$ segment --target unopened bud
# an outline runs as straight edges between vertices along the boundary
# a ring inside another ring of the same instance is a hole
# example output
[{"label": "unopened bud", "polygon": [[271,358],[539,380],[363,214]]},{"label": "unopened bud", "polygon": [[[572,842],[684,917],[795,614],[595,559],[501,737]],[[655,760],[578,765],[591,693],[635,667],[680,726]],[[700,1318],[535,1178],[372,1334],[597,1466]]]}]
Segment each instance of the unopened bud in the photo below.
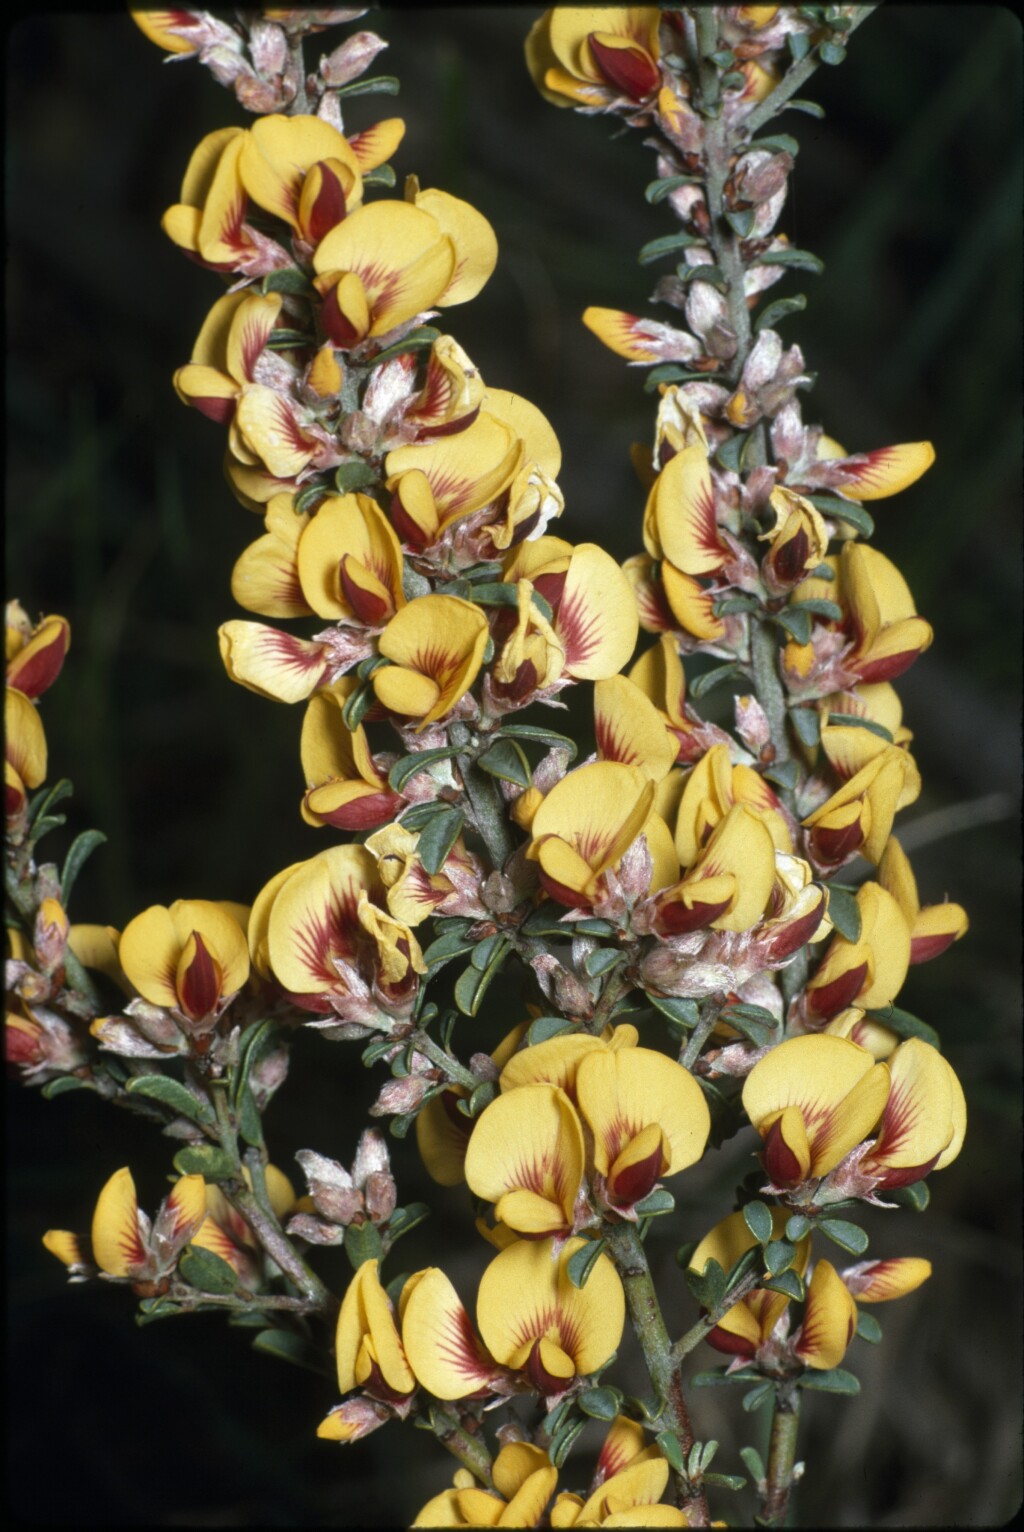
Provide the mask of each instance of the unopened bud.
[{"label": "unopened bud", "polygon": [[767,716],[760,702],[753,696],[739,696],[734,699],[736,729],[747,748],[759,757],[763,748],[771,739],[771,730]]},{"label": "unopened bud", "polygon": [[286,35],[281,27],[262,18],[251,23],[249,29],[249,52],[256,71],[263,76],[280,75],[284,69],[288,55],[288,43]]},{"label": "unopened bud", "polygon": [[432,1081],[420,1075],[410,1075],[404,1078],[392,1080],[384,1084],[375,1103],[370,1109],[370,1115],[377,1117],[395,1114],[405,1114],[415,1111],[431,1087]]},{"label": "unopened bud", "polygon": [[373,32],[365,31],[353,35],[327,55],[322,57],[319,64],[319,72],[326,85],[333,87],[345,85],[365,72],[374,59],[388,44]]},{"label": "unopened bud", "polygon": [[397,1188],[393,1177],[389,1171],[375,1171],[368,1176],[365,1184],[364,1193],[366,1210],[373,1222],[379,1224],[386,1222],[397,1205]]}]

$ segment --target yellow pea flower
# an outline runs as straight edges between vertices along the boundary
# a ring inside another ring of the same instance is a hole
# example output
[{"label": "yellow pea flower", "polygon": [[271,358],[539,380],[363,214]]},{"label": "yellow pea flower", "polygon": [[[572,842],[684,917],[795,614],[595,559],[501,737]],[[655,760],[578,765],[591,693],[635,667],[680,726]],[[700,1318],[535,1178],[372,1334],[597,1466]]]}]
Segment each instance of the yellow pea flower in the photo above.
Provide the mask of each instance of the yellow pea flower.
[{"label": "yellow pea flower", "polygon": [[304,599],[319,616],[374,628],[381,628],[406,604],[402,586],[403,554],[394,530],[373,499],[357,493],[326,498],[298,537],[297,572]]},{"label": "yellow pea flower", "polygon": [[42,695],[56,679],[60,672],[70,645],[70,625],[65,618],[54,615],[43,617],[33,626],[17,602],[8,602],[6,612],[6,684],[33,701]]},{"label": "yellow pea flower", "polygon": [[506,568],[506,583],[527,578],[552,608],[554,633],[565,654],[565,673],[575,679],[598,680],[615,675],[631,657],[638,633],[638,616],[628,581],[611,557],[594,543],[573,546],[556,537],[544,537],[522,544]]},{"label": "yellow pea flower", "polygon": [[857,684],[846,691],[829,694],[818,703],[821,747],[832,768],[841,779],[846,781],[886,748],[888,742],[884,736],[871,729],[854,725],[828,723],[829,716],[834,714],[858,718],[879,726],[891,736],[891,743],[904,749],[913,739],[912,732],[902,725],[902,704],[894,687],[887,682]]},{"label": "yellow pea flower", "polygon": [[897,901],[879,884],[867,882],[857,892],[856,899],[862,927],[858,940],[852,943],[836,931],[819,967],[806,988],[806,1003],[812,1015],[829,1018],[853,1004],[863,1009],[878,1009],[892,1003],[904,982],[910,960],[910,929]]},{"label": "yellow pea flower", "polygon": [[646,550],[652,558],[664,560],[677,571],[688,576],[705,576],[718,572],[729,558],[729,550],[719,537],[714,492],[706,451],[696,443],[675,454],[661,471],[649,495],[644,515],[643,535]]},{"label": "yellow pea flower", "polygon": [[777,596],[793,589],[806,575],[823,561],[827,553],[829,538],[824,519],[811,501],[780,485],[770,495],[770,504],[776,516],[775,527],[759,536],[761,541],[768,541],[770,546],[761,564],[762,577],[770,594]]},{"label": "yellow pea flower", "polygon": [[7,686],[5,693],[5,816],[10,819],[18,813],[25,802],[27,789],[38,787],[47,777],[47,745],[43,725],[36,708],[27,696],[15,687]]},{"label": "yellow pea flower", "polygon": [[[909,752],[894,745],[885,746],[875,754],[829,798],[801,822],[808,831],[807,840],[811,855],[819,866],[833,870],[858,852],[876,865],[882,857],[897,812],[916,800],[920,791],[920,774]],[[854,734],[867,732],[852,727],[844,732]]]},{"label": "yellow pea flower", "polygon": [[231,591],[235,600],[246,610],[270,617],[289,618],[313,615],[313,609],[304,596],[299,577],[297,554],[300,536],[309,523],[309,514],[296,512],[293,494],[279,492],[270,496],[264,520],[266,533],[247,547],[234,565],[231,578]]},{"label": "yellow pea flower", "polygon": [[533,1238],[565,1234],[573,1229],[586,1161],[582,1128],[569,1097],[551,1084],[531,1084],[493,1099],[475,1123],[465,1156],[465,1177],[471,1192],[495,1204],[495,1217],[511,1229]]},{"label": "yellow pea flower", "polygon": [[[263,209],[286,222],[307,245],[315,245],[362,200],[361,163],[346,137],[322,118],[306,114],[287,116],[276,113],[258,117],[246,134],[239,158],[239,176],[247,194]],[[404,133],[404,124],[395,119],[400,129]]]},{"label": "yellow pea flower", "polygon": [[[384,1404],[406,1405],[416,1387],[416,1379],[408,1363],[395,1322],[393,1307],[379,1279],[379,1261],[372,1259],[361,1264],[345,1292],[337,1321],[335,1347],[339,1391],[345,1395],[358,1387]],[[339,1440],[344,1439],[333,1429],[330,1414],[318,1429],[318,1436]]]},{"label": "yellow pea flower", "polygon": [[388,623],[379,639],[379,652],[393,663],[375,671],[371,680],[381,706],[410,722],[417,721],[417,732],[450,712],[471,687],[480,670],[489,636],[488,620],[479,607],[460,598],[434,594],[420,597],[406,604]]},{"label": "yellow pea flower", "polygon": [[385,459],[386,487],[392,496],[390,516],[404,542],[419,550],[431,546],[448,527],[491,504],[510,485],[525,463],[525,447],[513,427],[490,411],[482,408],[473,421],[457,432],[395,449]]},{"label": "yellow pea flower", "polygon": [[909,861],[896,837],[889,837],[879,865],[879,883],[896,900],[910,929],[910,964],[927,961],[941,954],[968,929],[968,918],[962,907],[949,901],[936,905],[921,907],[916,884]]},{"label": "yellow pea flower", "polygon": [[687,868],[693,865],[711,833],[735,803],[742,803],[757,811],[768,828],[775,848],[786,854],[792,854],[793,848],[780,801],[767,782],[758,772],[742,764],[732,765],[727,744],[717,744],[704,754],[687,776],[678,808],[675,836],[676,849],[683,867]]},{"label": "yellow pea flower", "polygon": [[336,666],[328,646],[322,642],[301,639],[290,633],[259,623],[231,619],[218,629],[218,640],[222,662],[229,677],[237,683],[268,698],[289,703],[304,700],[330,680]]},{"label": "yellow pea flower", "polygon": [[[789,1300],[785,1294],[756,1287],[731,1307],[717,1322],[705,1338],[715,1350],[751,1360],[760,1347],[768,1341]],[[757,1242],[745,1221],[741,1210],[729,1215],[712,1229],[697,1246],[690,1258],[689,1269],[700,1273],[709,1259],[714,1259],[727,1273]],[[797,1241],[793,1269],[801,1278],[807,1267],[810,1249],[810,1236]],[[785,1208],[772,1208],[773,1237],[782,1238],[789,1213]]]},{"label": "yellow pea flower", "polygon": [[304,717],[300,743],[302,771],[307,787],[301,803],[302,818],[308,823],[352,830],[372,829],[394,818],[406,800],[391,790],[384,775],[378,770],[361,723],[353,732],[344,724],[343,707],[357,685],[355,678],[345,677],[311,698]]},{"label": "yellow pea flower", "polygon": [[412,1522],[412,1527],[535,1527],[540,1525],[548,1502],[557,1482],[557,1470],[541,1448],[525,1442],[510,1442],[501,1448],[492,1465],[493,1491],[481,1488],[468,1470],[458,1470],[454,1477],[454,1488],[431,1498]]},{"label": "yellow pea flower", "polygon": [[65,1231],[48,1231],[43,1241],[47,1249],[70,1267],[86,1264],[88,1254],[105,1275],[150,1289],[143,1297],[163,1289],[183,1247],[190,1242],[206,1218],[206,1189],[202,1175],[183,1176],[177,1180],[152,1221],[139,1207],[135,1185],[129,1167],[124,1167],[113,1174],[101,1190],[93,1216],[88,1253],[82,1238]]},{"label": "yellow pea flower", "polygon": [[545,98],[557,106],[605,110],[619,105],[647,101],[662,83],[658,67],[660,11],[655,7],[557,7],[545,13],[532,27],[525,46],[527,64],[535,84]]},{"label": "yellow pea flower", "polygon": [[599,680],[594,687],[595,734],[598,756],[604,761],[617,761],[636,767],[654,782],[661,782],[675,762],[677,751],[676,740],[655,705],[632,679],[619,675]]},{"label": "yellow pea flower", "polygon": [[212,1025],[248,979],[250,968],[246,934],[231,909],[207,900],[176,900],[170,907],[152,906],[129,922],[120,938],[118,957],[122,969],[139,994],[152,1004],[175,1010],[191,1022]]},{"label": "yellow pea flower", "polygon": [[776,879],[776,852],[765,816],[745,803],[736,802],[715,827],[700,854],[681,881],[662,891],[655,903],[654,927],[663,936],[677,936],[709,925],[714,930],[747,931],[765,914]]}]

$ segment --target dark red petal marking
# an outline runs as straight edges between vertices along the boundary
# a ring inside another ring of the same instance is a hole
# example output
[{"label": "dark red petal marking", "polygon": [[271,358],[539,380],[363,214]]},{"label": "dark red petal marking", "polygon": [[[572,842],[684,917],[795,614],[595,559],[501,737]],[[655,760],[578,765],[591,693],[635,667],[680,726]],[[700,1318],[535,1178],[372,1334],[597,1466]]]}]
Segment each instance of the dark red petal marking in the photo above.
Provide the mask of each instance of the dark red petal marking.
[{"label": "dark red petal marking", "polygon": [[625,1204],[632,1204],[647,1196],[652,1189],[661,1173],[663,1161],[662,1149],[660,1142],[653,1152],[644,1159],[630,1165],[617,1173],[609,1183],[609,1188],[615,1200]]},{"label": "dark red petal marking", "polygon": [[67,650],[67,630],[61,625],[52,641],[38,648],[19,665],[17,656],[9,667],[7,681],[31,699],[38,697],[54,682],[61,670]]},{"label": "dark red petal marking", "polygon": [[671,936],[685,934],[702,928],[726,911],[731,901],[727,900],[716,903],[695,902],[690,908],[681,901],[667,901],[659,908],[655,917],[655,928],[661,936]]},{"label": "dark red petal marking", "polygon": [[537,1390],[547,1396],[564,1391],[571,1382],[571,1378],[557,1377],[547,1372],[540,1358],[540,1341],[538,1338],[534,1343],[523,1369],[530,1381]]},{"label": "dark red petal marking", "polygon": [[430,540],[418,523],[411,517],[402,505],[399,486],[392,495],[389,513],[392,523],[402,542],[418,550],[425,548]]},{"label": "dark red petal marking", "polygon": [[393,819],[405,802],[401,796],[389,791],[360,796],[328,813],[313,810],[324,823],[346,830],[361,830],[375,828]]},{"label": "dark red petal marking", "polygon": [[956,939],[957,933],[953,932],[937,933],[912,938],[910,960],[912,965],[931,960],[945,951]]},{"label": "dark red petal marking", "polygon": [[333,345],[339,349],[347,349],[359,343],[363,337],[340,309],[337,300],[337,287],[332,287],[324,298],[321,307],[321,318],[326,335]]},{"label": "dark red petal marking", "polygon": [[820,1016],[830,1018],[853,1003],[863,988],[867,975],[867,965],[866,961],[840,975],[834,980],[822,986],[808,990],[807,997],[810,1008]]},{"label": "dark red petal marking", "polygon": [[321,161],[318,165],[321,173],[321,185],[307,220],[306,235],[309,242],[316,245],[338,224],[346,217],[347,207],[345,194],[339,179],[326,163]]},{"label": "dark red petal marking", "polygon": [[199,1020],[209,1015],[214,1009],[219,998],[222,973],[219,965],[210,953],[200,933],[193,931],[192,935],[195,942],[195,955],[182,977],[179,992],[179,1000],[184,1011],[194,1020]]},{"label": "dark red petal marking", "polygon": [[192,396],[187,400],[191,406],[218,425],[228,425],[231,421],[235,412],[236,402],[235,397],[211,396]]},{"label": "dark red petal marking", "polygon": [[780,1119],[772,1124],[764,1141],[764,1147],[761,1158],[766,1172],[775,1185],[791,1185],[799,1183],[803,1178],[803,1169],[797,1156],[785,1141]]},{"label": "dark red petal marking", "polygon": [[572,889],[552,878],[541,868],[539,875],[541,884],[552,898],[563,905],[572,908],[591,908],[592,901],[589,897],[582,893]]},{"label": "dark red petal marking", "polygon": [[392,607],[389,601],[364,587],[351,577],[348,566],[352,561],[351,556],[347,554],[342,557],[340,568],[340,579],[344,596],[360,621],[371,627],[381,626],[391,614]]},{"label": "dark red petal marking", "polygon": [[549,604],[556,613],[562,597],[567,575],[567,570],[560,573],[542,573],[531,580],[534,588]]},{"label": "dark red petal marking", "polygon": [[747,1338],[732,1333],[719,1326],[715,1326],[708,1332],[704,1338],[714,1349],[724,1353],[753,1359],[755,1349]]},{"label": "dark red petal marking", "polygon": [[796,584],[802,578],[810,551],[809,542],[805,531],[802,526],[795,535],[787,540],[778,548],[769,553],[766,560],[777,582],[784,585]]},{"label": "dark red petal marking", "polygon": [[590,33],[588,39],[595,62],[609,84],[626,96],[635,101],[640,101],[652,93],[659,84],[659,73],[651,58],[641,49],[628,48],[624,49],[610,48],[598,41],[595,34]]},{"label": "dark red petal marking", "polygon": [[811,829],[808,836],[812,855],[819,864],[828,865],[843,861],[857,852],[863,843],[864,837],[861,819],[857,818],[847,825],[835,828],[816,826]]}]

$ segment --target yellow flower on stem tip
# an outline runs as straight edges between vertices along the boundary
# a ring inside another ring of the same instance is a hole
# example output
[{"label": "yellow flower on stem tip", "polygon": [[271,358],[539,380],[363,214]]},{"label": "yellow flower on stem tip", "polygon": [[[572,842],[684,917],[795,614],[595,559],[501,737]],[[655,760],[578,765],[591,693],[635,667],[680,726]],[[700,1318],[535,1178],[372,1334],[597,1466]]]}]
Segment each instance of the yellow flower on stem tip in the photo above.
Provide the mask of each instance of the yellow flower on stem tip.
[{"label": "yellow flower on stem tip", "polygon": [[502,1447],[492,1465],[493,1491],[481,1488],[468,1470],[458,1470],[454,1477],[454,1487],[432,1498],[420,1511],[412,1523],[412,1527],[536,1527],[541,1525],[545,1509],[557,1483],[557,1470],[543,1450],[529,1443],[516,1441]]},{"label": "yellow flower on stem tip", "polygon": [[775,849],[791,855],[793,848],[780,801],[764,778],[750,766],[731,764],[728,745],[713,745],[687,775],[678,809],[675,834],[675,845],[682,866],[687,869],[693,865],[711,833],[735,803],[742,803],[758,812],[769,830]]},{"label": "yellow flower on stem tip", "polygon": [[172,1271],[180,1252],[198,1230],[206,1216],[206,1189],[202,1175],[183,1176],[177,1181],[152,1222],[139,1208],[135,1186],[130,1170],[126,1167],[115,1173],[103,1187],[94,1212],[91,1231],[91,1250],[96,1265],[110,1277],[138,1282],[162,1278]]},{"label": "yellow flower on stem tip", "polygon": [[[132,9],[128,12],[135,23],[149,40],[168,52],[183,55],[195,54],[200,45],[199,37],[205,30],[203,24],[206,19],[201,13],[184,10],[140,10]],[[189,32],[197,35],[190,39]]]},{"label": "yellow flower on stem tip", "polygon": [[828,1034],[845,1038],[867,1049],[877,1061],[887,1060],[898,1046],[900,1039],[892,1030],[866,1015],[862,1009],[855,1006],[845,1008],[830,1020],[824,1031]]},{"label": "yellow flower on stem tip", "polygon": [[354,678],[344,677],[310,699],[304,716],[300,746],[302,773],[307,786],[301,805],[301,815],[307,823],[351,830],[372,829],[395,817],[405,800],[391,790],[385,777],[377,769],[362,724],[353,731],[346,726],[343,716],[344,705],[358,685]]},{"label": "yellow flower on stem tip", "polygon": [[494,1204],[496,1218],[517,1232],[533,1238],[565,1234],[574,1228],[576,1203],[582,1183],[586,1159],[581,1125],[569,1097],[550,1084],[533,1084],[495,1098],[474,1124],[465,1159],[465,1176],[471,1192]]},{"label": "yellow flower on stem tip", "polygon": [[[876,753],[828,799],[803,820],[810,854],[819,867],[835,868],[858,853],[877,865],[888,841],[896,813],[916,800],[920,792],[920,774],[910,752],[889,744]],[[844,731],[852,735],[866,732],[855,727]]]},{"label": "yellow flower on stem tip", "polygon": [[304,598],[319,616],[376,628],[384,626],[406,602],[402,586],[403,561],[401,548],[393,528],[375,502],[366,495],[353,493],[324,500],[299,537],[297,547],[297,572]]},{"label": "yellow flower on stem tip", "polygon": [[544,14],[532,27],[525,46],[527,64],[536,87],[546,99],[557,106],[608,109],[622,102],[637,103],[649,99],[662,82],[658,65],[660,51],[658,34],[661,14],[657,7],[556,7]]},{"label": "yellow flower on stem tip", "polygon": [[676,739],[667,727],[662,714],[634,681],[621,674],[597,681],[594,690],[595,737],[599,757],[606,761],[617,761],[637,768],[653,781],[661,782],[675,762],[677,753]]},{"label": "yellow flower on stem tip", "polygon": [[599,762],[578,768],[559,781],[546,796],[533,819],[527,857],[539,863],[541,882],[552,898],[571,908],[588,908],[599,896],[599,881],[606,871],[617,871],[624,855],[642,833],[654,862],[651,886],[657,890],[678,876],[678,865],[667,826],[652,810],[655,786],[638,768],[613,762]]},{"label": "yellow flower on stem tip", "polygon": [[658,633],[678,631],[706,643],[713,643],[725,638],[727,631],[725,619],[715,616],[712,607],[715,591],[703,588],[698,579],[682,573],[666,560],[660,563],[648,553],[631,556],[622,566],[622,571],[632,589],[638,610],[640,626],[647,632]]},{"label": "yellow flower on stem tip", "polygon": [[904,982],[910,960],[910,930],[898,903],[883,887],[868,881],[858,890],[856,898],[861,924],[860,935],[855,943],[836,932],[819,967],[807,985],[806,1002],[809,1012],[817,1017],[830,1018],[853,1004],[865,1010],[881,1009],[892,1003]]},{"label": "yellow flower on stem tip", "polygon": [[827,553],[829,540],[827,527],[821,514],[809,500],[780,485],[770,495],[770,504],[776,516],[775,527],[761,535],[759,540],[769,542],[770,546],[762,561],[761,574],[769,593],[776,596],[791,590],[809,573],[823,561]]},{"label": "yellow flower on stem tip", "polygon": [[600,1037],[580,1032],[558,1037],[515,1051],[503,1062],[499,1082],[501,1091],[508,1092],[532,1083],[549,1083],[564,1091],[571,1101],[576,1102],[576,1078],[581,1061],[592,1051],[614,1051],[636,1047],[639,1037],[637,1029],[629,1023],[606,1027]]},{"label": "yellow flower on stem tip", "polygon": [[824,1034],[812,1034],[783,1041],[756,1064],[745,1081],[742,1098],[745,1111],[764,1142],[761,1160],[773,1185],[795,1186],[809,1179],[820,1179],[834,1169],[854,1147],[862,1143],[880,1119],[890,1092],[890,1066],[876,1062],[868,1050],[844,1039]]},{"label": "yellow flower on stem tip", "polygon": [[404,421],[414,426],[421,438],[455,433],[467,428],[479,412],[484,391],[484,383],[472,361],[456,340],[448,335],[441,335],[433,343],[428,359],[423,387],[405,412]]},{"label": "yellow flower on stem tip", "polygon": [[287,253],[268,236],[258,234],[245,220],[249,201],[239,170],[239,162],[248,132],[236,126],[206,134],[191,156],[181,188],[181,200],[166,211],[161,220],[162,229],[174,243],[211,269],[246,273],[265,272],[288,263]]},{"label": "yellow flower on stem tip", "polygon": [[392,663],[372,673],[373,688],[381,705],[407,722],[417,724],[417,732],[450,712],[473,684],[479,672],[489,636],[488,621],[482,610],[470,602],[457,597],[431,594],[412,600],[389,621],[379,639],[379,652]]},{"label": "yellow flower on stem tip", "polygon": [[969,923],[965,911],[957,904],[947,901],[940,904],[921,907],[916,884],[909,860],[895,837],[890,837],[879,864],[879,883],[896,900],[910,929],[910,964],[927,961],[941,954],[967,931]]},{"label": "yellow flower on stem tip", "polygon": [[122,969],[141,996],[152,1004],[175,1010],[194,1023],[213,1022],[248,979],[250,967],[246,935],[235,916],[219,903],[203,900],[177,900],[170,907],[152,906],[128,923],[120,939],[118,954]]},{"label": "yellow flower on stem tip", "polygon": [[236,404],[245,388],[256,383],[256,366],[266,347],[281,312],[282,298],[277,292],[264,295],[242,292],[225,293],[212,307],[195,341],[191,362],[174,373],[173,383],[179,398],[219,424],[229,424],[235,417]]},{"label": "yellow flower on stem tip", "polygon": [[719,537],[714,492],[706,451],[698,445],[692,445],[675,454],[661,471],[649,495],[644,515],[644,546],[652,558],[664,560],[677,571],[688,576],[706,576],[718,572],[730,557],[729,550]]},{"label": "yellow flower on stem tip", "polygon": [[776,879],[776,851],[765,817],[745,803],[734,803],[713,831],[700,854],[681,881],[663,890],[655,902],[654,926],[661,936],[681,935],[707,926],[718,931],[747,931],[765,914]]},{"label": "yellow flower on stem tip", "polygon": [[399,1303],[402,1340],[408,1360],[418,1382],[437,1398],[448,1400],[485,1396],[502,1372],[477,1336],[467,1313],[452,1283],[440,1268],[432,1267],[413,1274],[404,1284]]},{"label": "yellow flower on stem tip", "polygon": [[659,362],[692,360],[702,353],[700,344],[693,336],[663,323],[623,311],[590,306],[582,314],[583,324],[614,353],[637,365]]},{"label": "yellow flower on stem tip", "polygon": [[[314,247],[362,200],[362,168],[358,156],[344,135],[320,117],[304,114],[290,116],[271,114],[258,118],[246,134],[239,161],[239,175],[247,193],[260,207],[289,224],[303,242]],[[404,132],[403,122],[393,119],[398,132],[396,147]]]},{"label": "yellow flower on stem tip", "polygon": [[489,223],[467,204],[440,192],[420,194],[417,203],[387,200],[361,207],[330,231],[317,247],[312,262],[317,273],[316,285],[323,299],[321,320],[328,338],[338,349],[350,349],[384,335],[429,309],[468,301],[484,285],[496,262],[497,246]]},{"label": "yellow flower on stem tip", "polygon": [[[53,615],[42,618],[32,627],[18,603],[7,603],[6,639],[6,684],[32,700],[42,695],[56,679],[60,672],[70,645],[70,625],[65,618]],[[23,622],[16,620],[14,609]]]},{"label": "yellow flower on stem tip", "polygon": [[526,459],[522,440],[511,426],[484,408],[464,429],[393,450],[385,460],[386,486],[391,495],[390,517],[405,543],[418,550],[431,546],[448,527],[492,503],[510,485]]},{"label": "yellow flower on stem tip", "polygon": [[[380,1282],[378,1260],[372,1259],[362,1263],[349,1284],[342,1301],[337,1323],[335,1345],[338,1384],[341,1394],[347,1394],[358,1388],[385,1404],[398,1407],[407,1406],[416,1387],[416,1379],[408,1362],[395,1322],[393,1306]],[[317,1435],[326,1439],[347,1440],[345,1422],[332,1412],[319,1426]]]},{"label": "yellow flower on stem tip", "polygon": [[[842,655],[842,667],[860,683],[873,683],[893,680],[907,670],[933,640],[932,626],[918,616],[909,588],[895,565],[874,549],[858,542],[847,542],[838,558],[831,554],[825,561],[835,573],[832,581],[813,577],[801,582],[792,593],[792,601],[822,598],[836,602],[845,612],[842,621],[825,623],[826,628],[838,629],[851,640],[851,647]],[[814,662],[813,638],[807,645],[786,644],[785,667],[800,682]]]},{"label": "yellow flower on stem tip", "polygon": [[807,1288],[803,1322],[793,1342],[793,1352],[809,1369],[830,1370],[839,1366],[856,1331],[857,1321],[857,1306],[842,1278],[829,1261],[821,1259],[815,1262]]},{"label": "yellow flower on stem tip", "polygon": [[[583,1057],[576,1072],[576,1094],[580,1112],[593,1134],[593,1160],[597,1171],[605,1180],[608,1198],[618,1204],[631,1206],[646,1196],[660,1179],[678,1174],[701,1158],[710,1132],[710,1114],[700,1086],[677,1061],[648,1048],[594,1049]],[[517,1101],[523,1091],[515,1091],[499,1100]]]},{"label": "yellow flower on stem tip", "polygon": [[548,1398],[561,1396],[577,1376],[587,1376],[606,1364],[621,1342],[625,1318],[625,1298],[620,1278],[608,1255],[599,1255],[582,1290],[573,1287],[566,1267],[585,1240],[569,1239],[555,1258],[552,1240],[519,1240],[498,1254],[485,1271],[478,1290],[477,1323],[485,1346],[499,1364],[524,1373],[531,1384]]},{"label": "yellow flower on stem tip", "polygon": [[294,495],[280,491],[269,498],[265,518],[265,534],[247,547],[236,561],[231,578],[231,591],[235,600],[246,610],[270,617],[289,618],[313,615],[313,609],[304,596],[300,582],[297,556],[300,536],[309,523],[309,514],[295,512]]},{"label": "yellow flower on stem tip", "polygon": [[[750,1360],[771,1335],[789,1300],[784,1293],[756,1288],[730,1307],[705,1338],[715,1350]],[[689,1269],[702,1274],[707,1261],[714,1258],[726,1273],[758,1242],[745,1222],[742,1210],[729,1215],[712,1229],[697,1246],[690,1258]],[[807,1267],[810,1250],[810,1236],[797,1241],[793,1269],[801,1278]],[[789,1211],[783,1208],[772,1208],[773,1238],[782,1238]]]},{"label": "yellow flower on stem tip", "polygon": [[506,569],[504,580],[511,582],[526,578],[552,608],[554,633],[565,654],[565,673],[576,680],[600,680],[617,674],[633,654],[639,626],[635,602],[627,579],[608,553],[593,543],[574,546],[552,536],[522,543]]}]

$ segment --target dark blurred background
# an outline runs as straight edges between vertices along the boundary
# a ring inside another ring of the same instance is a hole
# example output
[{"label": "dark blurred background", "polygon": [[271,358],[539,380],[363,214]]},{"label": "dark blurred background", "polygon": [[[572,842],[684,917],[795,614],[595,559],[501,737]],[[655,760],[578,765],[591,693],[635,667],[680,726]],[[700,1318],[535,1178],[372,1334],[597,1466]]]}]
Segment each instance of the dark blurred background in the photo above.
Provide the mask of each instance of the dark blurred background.
[{"label": "dark blurred background", "polygon": [[[1020,1504],[1019,873],[1021,30],[1011,11],[994,6],[891,6],[862,27],[842,68],[820,71],[808,93],[828,108],[824,123],[790,113],[779,124],[802,143],[784,230],[827,261],[824,278],[792,274],[770,296],[807,291],[810,307],[784,324],[820,378],[803,408],[853,451],[930,437],[938,463],[913,490],[877,506],[876,546],[901,567],[937,639],[899,686],[926,787],[899,823],[926,903],[949,895],[968,907],[972,930],[944,959],[911,970],[900,1003],[937,1026],[968,1093],[971,1127],[963,1156],[934,1182],[929,1215],[874,1215],[872,1255],[927,1254],[936,1270],[925,1292],[882,1311],[884,1346],[856,1345],[848,1360],[865,1384],[859,1399],[809,1398],[800,1451],[809,1467],[796,1507],[802,1525],[1001,1524]],[[7,62],[8,596],[70,618],[74,644],[59,686],[43,703],[53,779],[74,779],[73,828],[100,825],[110,838],[78,882],[72,918],[123,924],[149,904],[187,896],[249,900],[273,872],[327,843],[298,819],[300,713],[230,685],[218,660],[215,629],[237,611],[227,588],[232,561],[262,526],[233,499],[222,477],[223,432],[176,402],[170,383],[221,286],[174,249],[157,227],[201,135],[247,117],[195,63],[166,63],[124,15],[31,15],[9,32]],[[51,1104],[13,1087],[8,1091],[9,1510],[28,1524],[381,1525],[413,1514],[454,1468],[426,1435],[393,1427],[348,1450],[316,1441],[315,1426],[337,1399],[333,1383],[256,1354],[214,1315],[135,1330],[128,1294],[99,1285],[72,1289],[38,1240],[47,1227],[87,1228],[99,1186],[118,1166],[131,1163],[145,1208],[157,1205],[172,1151],[147,1126],[74,1095]],[[644,311],[654,277],[634,261],[639,245],[673,225],[641,195],[655,168],[637,135],[545,105],[522,64],[522,42],[537,7],[389,9],[363,20],[391,42],[375,70],[400,76],[402,95],[353,101],[349,130],[399,112],[409,125],[395,168],[472,200],[496,226],[500,266],[480,298],[445,319],[492,384],[528,394],[550,417],[564,446],[565,535],[601,541],[621,558],[638,548],[642,496],[627,460],[631,441],[649,439],[654,409],[641,381],[578,323],[587,303]],[[307,1146],[349,1162],[374,1089],[354,1049],[308,1037],[295,1049],[294,1078],[267,1119],[274,1156],[303,1189],[293,1152]],[[455,1258],[463,1196],[430,1192],[411,1146],[395,1149],[402,1197],[431,1196],[438,1211],[391,1259],[389,1275],[443,1258],[468,1299],[487,1252]],[[747,1141],[709,1156],[677,1194],[689,1212],[674,1239],[699,1237],[721,1214],[750,1149]],[[731,1390],[697,1396],[697,1434],[723,1440],[717,1468],[738,1472],[737,1446],[762,1441],[768,1420],[743,1415]],[[666,1232],[655,1232],[665,1291],[679,1293],[678,1330],[693,1319]],[[502,1013],[461,1045],[486,1046],[522,1014],[513,984]],[[345,1263],[327,1251],[323,1275],[339,1290]],[[751,1515],[744,1496],[721,1509],[733,1521]]]}]

